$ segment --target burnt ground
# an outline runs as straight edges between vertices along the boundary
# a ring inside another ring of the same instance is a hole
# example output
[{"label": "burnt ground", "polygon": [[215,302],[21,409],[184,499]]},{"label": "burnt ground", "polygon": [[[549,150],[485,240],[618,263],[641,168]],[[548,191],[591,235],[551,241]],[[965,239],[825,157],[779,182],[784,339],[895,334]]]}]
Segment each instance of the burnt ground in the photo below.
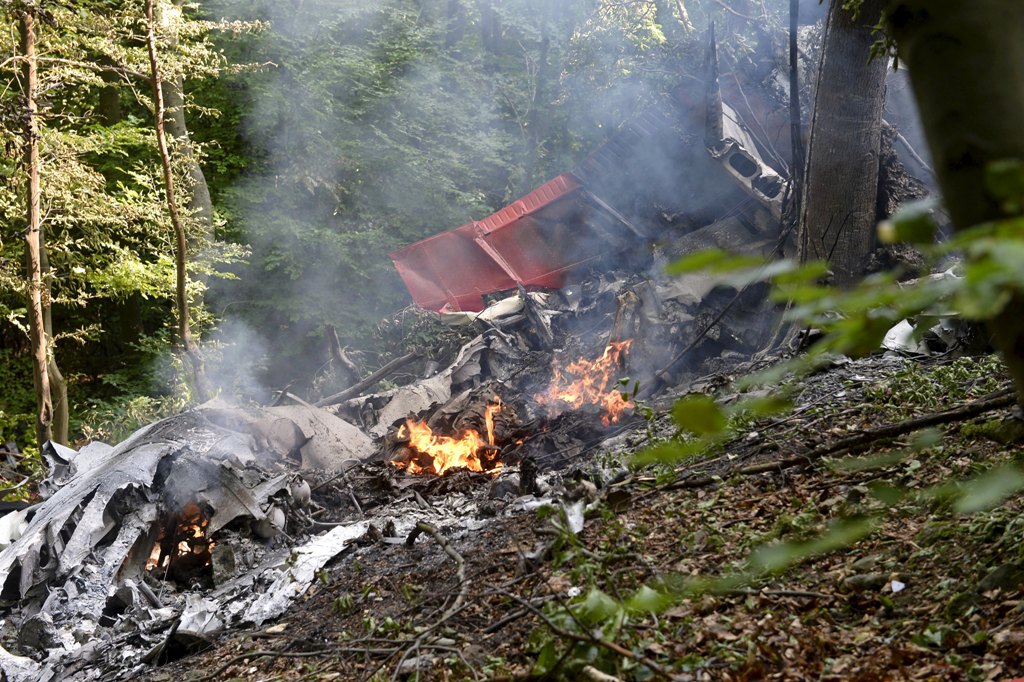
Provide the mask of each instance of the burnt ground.
[{"label": "burnt ground", "polygon": [[[716,451],[679,465],[638,469],[616,485],[579,483],[575,494],[591,500],[585,527],[577,536],[564,529],[564,517],[544,510],[500,518],[449,544],[445,528],[408,546],[401,538],[373,540],[338,557],[284,617],[257,630],[228,633],[207,649],[154,670],[152,680],[511,680],[515,679],[844,680],[1008,680],[1024,672],[1024,499],[1016,493],[984,512],[958,513],[955,500],[966,490],[992,492],[993,486],[971,488],[962,483],[989,469],[1021,458],[1016,421],[1007,408],[952,418],[923,437],[910,432],[817,458],[823,446],[877,427],[975,402],[1008,384],[999,364],[993,357],[921,364],[910,360],[876,357],[837,365],[806,380],[789,415],[762,420],[735,420],[736,438]],[[785,571],[754,573],[748,560],[757,547],[770,543],[804,541],[804,550]],[[813,542],[838,518],[878,520],[874,530],[857,542],[828,546]],[[644,583],[675,592],[671,603],[634,602],[635,610],[621,608]],[[670,431],[665,417],[654,417],[635,434],[634,441]],[[788,461],[787,466],[745,476],[737,471],[754,464]],[[629,461],[630,452],[592,454],[596,462]],[[796,466],[786,458],[809,453],[813,457]],[[722,385],[729,377],[712,377],[706,385]],[[697,588],[685,578],[706,578]]]}]

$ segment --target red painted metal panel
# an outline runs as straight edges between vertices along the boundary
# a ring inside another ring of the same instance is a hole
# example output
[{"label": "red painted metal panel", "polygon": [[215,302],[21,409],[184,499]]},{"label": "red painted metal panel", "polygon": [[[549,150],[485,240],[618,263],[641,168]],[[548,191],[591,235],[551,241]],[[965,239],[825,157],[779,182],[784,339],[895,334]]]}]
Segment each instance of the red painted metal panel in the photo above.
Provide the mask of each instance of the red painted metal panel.
[{"label": "red painted metal panel", "polygon": [[563,174],[482,220],[464,225],[417,242],[390,254],[417,304],[423,308],[480,311],[483,307],[482,295],[517,286],[557,288],[562,286],[565,272],[580,263],[597,257],[601,244],[591,244],[588,250],[573,242],[581,238],[582,204],[578,200],[583,185],[571,174]]},{"label": "red painted metal panel", "polygon": [[416,304],[426,309],[439,310],[446,307],[453,310],[479,311],[484,308],[482,295],[499,290],[513,288],[516,284],[475,241],[474,224],[467,224],[414,243],[390,254]]},{"label": "red painted metal panel", "polygon": [[582,186],[572,174],[563,174],[539,187],[510,206],[476,224],[477,242],[516,282],[533,287],[559,288],[563,285],[565,272],[579,263],[580,248],[575,242],[581,236],[581,206],[574,200]]}]

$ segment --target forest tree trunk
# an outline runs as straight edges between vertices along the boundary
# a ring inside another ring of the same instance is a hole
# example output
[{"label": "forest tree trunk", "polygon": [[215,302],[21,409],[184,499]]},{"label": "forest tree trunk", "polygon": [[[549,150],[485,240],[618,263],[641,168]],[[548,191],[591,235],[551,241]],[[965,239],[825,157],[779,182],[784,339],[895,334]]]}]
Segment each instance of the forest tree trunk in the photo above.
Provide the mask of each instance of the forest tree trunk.
[{"label": "forest tree trunk", "polygon": [[492,55],[498,55],[501,51],[501,21],[494,4],[499,0],[477,0],[477,6],[480,16],[479,26],[481,34],[481,41],[485,50]]},{"label": "forest tree trunk", "polygon": [[539,47],[537,68],[534,86],[534,91],[526,126],[528,147],[526,160],[525,179],[528,186],[533,187],[544,181],[538,173],[543,154],[543,147],[548,137],[548,123],[552,114],[549,104],[550,56],[549,58],[551,40],[548,31],[548,22],[545,21],[542,28],[542,39]]},{"label": "forest tree trunk", "polygon": [[164,90],[167,130],[172,140],[173,153],[183,160],[189,177],[188,200],[186,206],[192,218],[200,224],[207,239],[213,240],[213,205],[208,185],[190,139],[185,116],[185,105],[181,80],[164,81]]},{"label": "forest tree trunk", "polygon": [[844,0],[832,0],[826,24],[811,124],[798,235],[800,261],[827,260],[834,274],[834,283],[843,286],[854,284],[860,277],[874,242],[875,215],[887,60],[869,58],[874,40],[872,29],[881,14],[885,0],[865,0],[857,17],[843,8]]},{"label": "forest tree trunk", "polygon": [[[962,230],[984,222],[1007,217],[999,202],[989,194],[985,179],[986,167],[993,161],[1008,159],[1024,160],[1024,4],[1016,0],[977,0],[967,3],[957,0],[889,0],[887,10],[888,24],[902,60],[907,65],[944,200],[956,229]],[[1016,387],[1019,401],[1024,406],[1024,298],[1018,291],[991,325],[997,347],[1001,350]]]},{"label": "forest tree trunk", "polygon": [[191,333],[186,269],[187,249],[186,231],[177,204],[174,180],[164,124],[166,113],[163,91],[163,84],[158,63],[154,13],[154,0],[144,0],[147,26],[147,44],[155,113],[155,129],[164,180],[166,200],[175,236],[176,297],[178,320],[178,340],[193,370],[194,388],[200,401],[209,399],[210,393],[201,356],[193,341]]},{"label": "forest tree trunk", "polygon": [[40,224],[39,233],[39,259],[42,284],[43,328],[48,347],[47,358],[47,374],[52,410],[51,440],[66,446],[69,440],[69,427],[70,407],[68,401],[67,383],[56,361],[56,348],[53,341],[55,337],[52,317],[52,299],[49,281],[50,269],[46,244],[45,231]]},{"label": "forest tree trunk", "polygon": [[38,113],[36,98],[37,80],[37,67],[35,17],[31,10],[25,9],[20,16],[19,29],[23,60],[23,90],[26,110],[24,136],[24,161],[27,178],[27,224],[25,234],[27,269],[28,311],[33,362],[34,385],[37,399],[36,434],[39,447],[51,438],[51,427],[53,412],[48,373],[48,354],[42,303],[42,283],[40,253],[40,180]]},{"label": "forest tree trunk", "polygon": [[[186,207],[193,218],[200,224],[207,239],[213,240],[213,206],[208,184],[191,141],[186,122],[185,103],[182,78],[174,78],[163,81],[163,91],[166,121],[166,129],[171,138],[171,152],[183,160],[189,179],[189,186],[185,195],[189,197]],[[178,44],[177,27],[177,17],[160,16],[161,9],[157,7],[157,23],[171,27],[166,36],[169,49],[175,49]],[[175,0],[175,11],[180,12],[180,0]]]}]

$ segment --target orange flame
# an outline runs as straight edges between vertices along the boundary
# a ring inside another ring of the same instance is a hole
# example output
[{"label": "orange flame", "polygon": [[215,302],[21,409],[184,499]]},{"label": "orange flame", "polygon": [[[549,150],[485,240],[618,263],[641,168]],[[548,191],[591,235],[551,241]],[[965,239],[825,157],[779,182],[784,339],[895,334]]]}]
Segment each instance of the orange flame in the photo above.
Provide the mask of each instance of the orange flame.
[{"label": "orange flame", "polygon": [[581,358],[567,365],[564,372],[559,366],[553,366],[553,377],[547,390],[534,396],[537,403],[546,408],[548,416],[555,416],[569,409],[579,409],[586,405],[596,405],[605,410],[601,417],[602,424],[607,427],[619,421],[624,411],[633,406],[632,400],[624,399],[620,391],[608,388],[613,376],[619,368],[621,360],[632,344],[632,339],[620,342],[609,342],[601,357],[592,361]]},{"label": "orange flame", "polygon": [[[176,542],[174,555],[179,558],[193,553],[204,560],[204,565],[209,565],[211,561],[211,550],[217,544],[206,536],[206,531],[209,521],[199,506],[189,501],[183,509],[177,521],[174,537]],[[146,570],[151,570],[159,566],[166,566],[172,558],[163,553],[162,543],[163,535],[155,544],[146,565]]]},{"label": "orange flame", "polygon": [[485,471],[496,472],[501,466],[501,462],[492,462],[487,456],[487,449],[495,447],[494,415],[500,411],[502,402],[498,401],[488,405],[485,410],[486,442],[478,431],[466,428],[458,437],[436,435],[425,421],[414,421],[410,419],[400,427],[397,436],[402,439],[408,438],[408,447],[432,459],[428,467],[414,460],[405,462],[397,460],[391,462],[397,467],[406,469],[412,474],[431,473],[441,475],[452,468],[465,468],[472,471],[481,472]]}]

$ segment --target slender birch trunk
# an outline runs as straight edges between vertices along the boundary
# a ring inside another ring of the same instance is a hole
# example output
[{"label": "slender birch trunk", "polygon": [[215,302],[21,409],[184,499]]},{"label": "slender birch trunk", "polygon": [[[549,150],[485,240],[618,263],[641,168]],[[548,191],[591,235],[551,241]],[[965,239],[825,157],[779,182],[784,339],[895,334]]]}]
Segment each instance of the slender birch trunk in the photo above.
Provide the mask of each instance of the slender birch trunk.
[{"label": "slender birch trunk", "polygon": [[51,427],[53,412],[48,373],[48,355],[42,303],[42,272],[40,258],[40,175],[38,113],[36,98],[37,80],[37,66],[35,18],[31,11],[25,10],[21,15],[19,27],[23,60],[23,83],[26,112],[24,135],[24,161],[27,177],[27,226],[25,234],[27,270],[28,311],[33,362],[34,385],[37,399],[36,430],[37,440],[40,447],[51,438]]},{"label": "slender birch trunk", "polygon": [[176,200],[175,185],[165,129],[166,112],[163,93],[163,84],[159,67],[154,16],[154,0],[146,0],[145,9],[147,28],[147,41],[155,114],[155,129],[162,168],[167,205],[175,235],[176,245],[175,255],[176,277],[176,303],[178,319],[178,340],[192,367],[195,388],[198,398],[203,402],[210,397],[201,356],[193,341],[190,324],[186,263],[187,255],[187,235]]}]

